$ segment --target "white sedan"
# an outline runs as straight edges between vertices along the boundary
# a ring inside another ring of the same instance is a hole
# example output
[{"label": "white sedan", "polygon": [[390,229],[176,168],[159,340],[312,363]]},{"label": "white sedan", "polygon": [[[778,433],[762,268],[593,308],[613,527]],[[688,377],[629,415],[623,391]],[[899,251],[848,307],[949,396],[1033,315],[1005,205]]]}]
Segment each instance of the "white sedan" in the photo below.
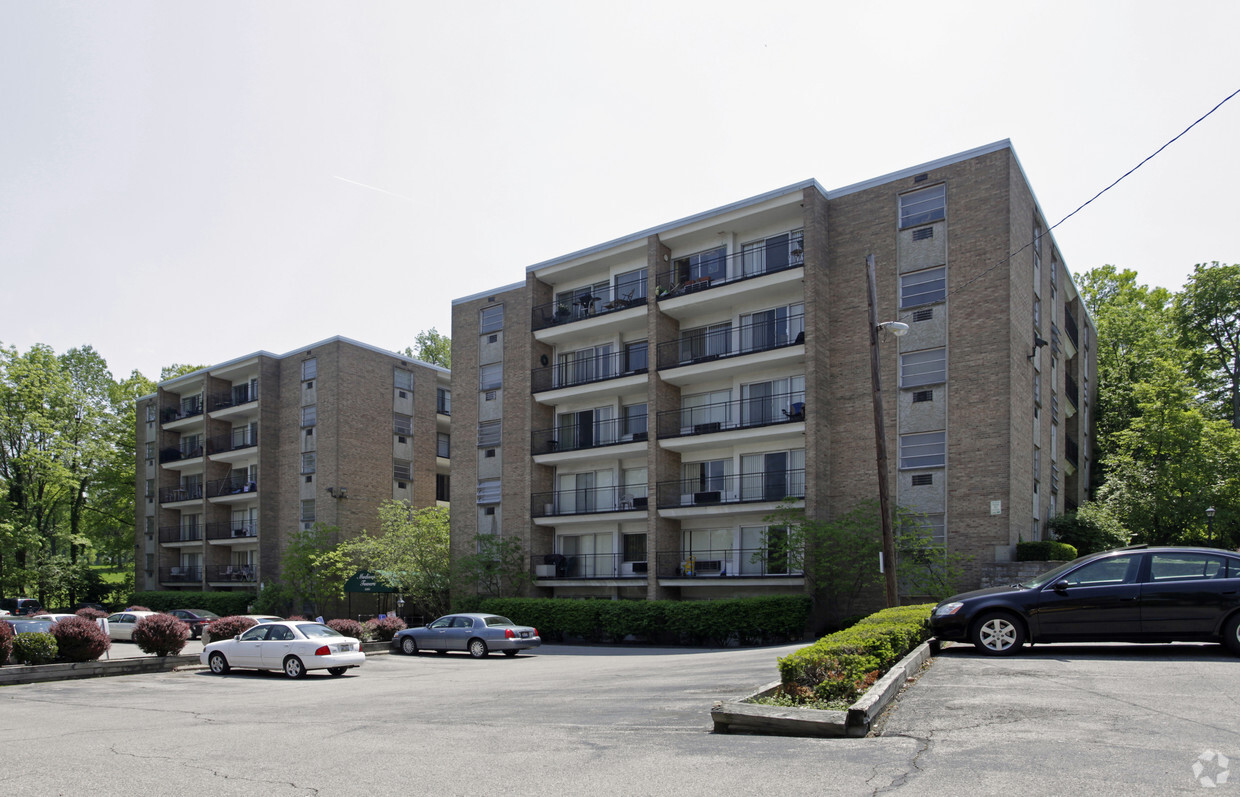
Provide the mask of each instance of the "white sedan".
[{"label": "white sedan", "polygon": [[204,647],[199,659],[215,674],[226,674],[234,667],[282,671],[291,678],[302,678],[309,669],[325,669],[333,676],[343,675],[347,669],[364,665],[365,657],[358,639],[344,636],[326,625],[310,621],[280,621],[259,624],[250,628],[233,638],[211,642]]},{"label": "white sedan", "polygon": [[152,611],[126,611],[112,614],[107,619],[107,631],[112,641],[132,641],[133,631],[138,621],[146,617],[152,616],[159,613]]}]

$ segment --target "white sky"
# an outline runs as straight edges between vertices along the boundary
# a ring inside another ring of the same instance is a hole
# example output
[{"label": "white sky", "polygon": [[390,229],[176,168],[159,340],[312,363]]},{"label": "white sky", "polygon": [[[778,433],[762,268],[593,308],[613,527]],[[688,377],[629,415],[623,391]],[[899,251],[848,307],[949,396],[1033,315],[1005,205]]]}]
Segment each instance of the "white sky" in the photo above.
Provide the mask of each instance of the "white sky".
[{"label": "white sky", "polygon": [[[262,349],[279,353],[337,334],[397,350],[431,327],[450,333],[450,300],[524,279],[525,266],[812,177],[829,190],[1010,137],[1050,222],[1055,223],[1240,87],[1236,53],[1240,2],[734,2],[378,2],[66,2],[0,0],[0,343],[19,347],[94,345],[119,378],[136,368],[152,379],[169,363],[213,364]],[[1239,96],[1056,232],[1067,265],[1077,273],[1107,262],[1137,270],[1143,282],[1178,289],[1197,262],[1240,262],[1234,191],[1240,173]]]}]

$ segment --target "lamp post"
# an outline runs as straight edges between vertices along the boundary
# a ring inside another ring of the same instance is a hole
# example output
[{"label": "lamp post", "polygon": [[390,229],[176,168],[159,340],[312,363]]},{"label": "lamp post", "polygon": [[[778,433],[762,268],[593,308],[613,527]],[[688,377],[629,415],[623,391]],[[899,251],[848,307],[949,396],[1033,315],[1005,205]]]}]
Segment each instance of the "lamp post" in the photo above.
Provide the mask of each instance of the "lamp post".
[{"label": "lamp post", "polygon": [[1214,507],[1210,506],[1204,511],[1207,517],[1208,531],[1208,538],[1211,546],[1214,546],[1213,525],[1213,518],[1216,511]]},{"label": "lamp post", "polygon": [[885,578],[886,606],[891,607],[899,604],[894,536],[889,494],[886,438],[884,429],[879,352],[879,331],[886,328],[898,337],[908,333],[908,325],[901,322],[878,322],[875,269],[875,259],[873,255],[866,255],[870,335],[872,392],[882,537],[883,567]]}]

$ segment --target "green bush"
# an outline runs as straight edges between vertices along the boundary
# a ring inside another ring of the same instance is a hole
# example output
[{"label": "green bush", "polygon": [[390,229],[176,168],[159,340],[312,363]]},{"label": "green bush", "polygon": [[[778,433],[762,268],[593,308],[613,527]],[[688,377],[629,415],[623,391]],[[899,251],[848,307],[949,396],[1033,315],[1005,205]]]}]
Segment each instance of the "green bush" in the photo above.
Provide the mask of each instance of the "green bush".
[{"label": "green bush", "polygon": [[1040,541],[1022,541],[1017,543],[1016,561],[1070,561],[1078,557],[1077,550],[1071,545],[1055,540],[1044,540]]},{"label": "green bush", "polygon": [[133,628],[132,640],[143,652],[163,657],[180,653],[191,634],[188,624],[172,615],[164,614],[156,614],[140,618]]},{"label": "green bush", "polygon": [[929,617],[934,604],[889,608],[864,618],[852,627],[831,634],[779,660],[782,690],[786,694],[812,695],[816,700],[852,702],[878,677],[930,636]]},{"label": "green bush", "polygon": [[63,619],[53,624],[49,630],[56,639],[59,657],[74,662],[95,661],[110,648],[111,642],[107,634],[91,619],[78,616]]},{"label": "green bush", "polygon": [[1076,511],[1055,516],[1048,520],[1047,527],[1055,539],[1073,546],[1078,552],[1079,556],[1125,546],[1129,544],[1130,536],[1111,515],[1106,506],[1094,503],[1088,503],[1080,506]]},{"label": "green bush", "polygon": [[255,597],[253,593],[236,592],[144,591],[133,593],[130,597],[130,604],[140,604],[158,612],[187,608],[202,609],[214,612],[222,617],[247,614],[249,605],[254,602]]},{"label": "green bush", "polygon": [[30,665],[39,665],[51,663],[55,660],[58,650],[55,638],[49,632],[17,633],[13,642],[13,657],[19,662]]},{"label": "green bush", "polygon": [[7,664],[12,653],[15,633],[11,625],[5,621],[0,621],[0,666]]}]

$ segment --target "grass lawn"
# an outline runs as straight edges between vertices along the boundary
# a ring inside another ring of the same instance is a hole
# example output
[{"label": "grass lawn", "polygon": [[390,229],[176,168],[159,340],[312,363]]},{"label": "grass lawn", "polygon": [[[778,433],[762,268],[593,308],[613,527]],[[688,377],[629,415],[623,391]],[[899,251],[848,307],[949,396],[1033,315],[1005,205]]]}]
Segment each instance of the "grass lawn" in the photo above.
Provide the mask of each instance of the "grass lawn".
[{"label": "grass lawn", "polygon": [[114,568],[108,565],[92,565],[91,569],[95,571],[103,580],[106,584],[119,584],[123,583],[126,573],[130,571],[127,569]]}]

